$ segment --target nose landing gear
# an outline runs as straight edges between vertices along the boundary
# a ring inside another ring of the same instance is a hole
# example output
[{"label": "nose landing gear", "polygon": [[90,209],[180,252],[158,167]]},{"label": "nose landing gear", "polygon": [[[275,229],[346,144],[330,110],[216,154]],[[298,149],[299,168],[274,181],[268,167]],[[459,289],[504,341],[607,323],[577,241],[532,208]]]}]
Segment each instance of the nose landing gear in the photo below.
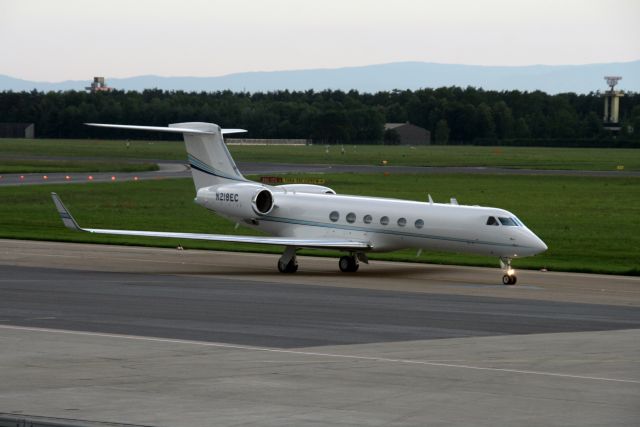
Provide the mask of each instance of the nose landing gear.
[{"label": "nose landing gear", "polygon": [[515,285],[517,281],[517,277],[514,270],[511,266],[511,258],[500,258],[500,263],[501,267],[505,273],[502,278],[502,283],[505,285]]},{"label": "nose landing gear", "polygon": [[502,279],[503,284],[506,285],[515,285],[517,281],[517,277],[515,275],[511,275],[505,274]]}]

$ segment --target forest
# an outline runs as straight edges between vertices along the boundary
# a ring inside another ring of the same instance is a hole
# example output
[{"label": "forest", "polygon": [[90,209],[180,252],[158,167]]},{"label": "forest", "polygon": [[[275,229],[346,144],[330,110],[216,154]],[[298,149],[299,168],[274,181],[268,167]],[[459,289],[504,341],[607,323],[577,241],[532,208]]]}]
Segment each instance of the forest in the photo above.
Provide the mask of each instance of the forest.
[{"label": "forest", "polygon": [[0,92],[0,122],[32,122],[36,124],[36,136],[40,138],[109,138],[166,139],[166,135],[153,135],[93,128],[81,125],[86,122],[113,123],[165,126],[170,123],[193,121],[213,122],[225,127],[249,129],[248,138],[310,138],[314,143],[371,144],[396,144],[398,139],[384,129],[384,123],[409,122],[430,130],[432,143],[448,144],[584,146],[596,145],[640,146],[640,93],[626,93],[621,100],[621,131],[615,136],[602,128],[603,100],[599,93],[580,94],[570,93],[552,95],[542,92],[490,91],[474,88],[445,87],[436,89],[402,90],[373,93],[333,91],[276,92],[260,93],[162,91],[155,89],[139,92],[114,90],[110,92],[92,93],[74,91],[60,92]]}]

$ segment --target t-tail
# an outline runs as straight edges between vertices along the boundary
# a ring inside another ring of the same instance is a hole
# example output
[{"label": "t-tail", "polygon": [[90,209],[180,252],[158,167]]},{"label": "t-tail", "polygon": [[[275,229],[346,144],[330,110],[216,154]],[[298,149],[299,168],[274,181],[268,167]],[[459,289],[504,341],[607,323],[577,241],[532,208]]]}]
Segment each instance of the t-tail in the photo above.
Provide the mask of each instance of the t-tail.
[{"label": "t-tail", "polygon": [[200,122],[190,122],[171,124],[167,127],[137,126],[128,125],[85,123],[90,126],[134,130],[142,130],[158,132],[179,133],[183,134],[194,183],[196,191],[201,188],[232,182],[247,181],[240,172],[229,152],[223,139],[223,134],[246,132],[242,129],[222,129],[216,124]]}]

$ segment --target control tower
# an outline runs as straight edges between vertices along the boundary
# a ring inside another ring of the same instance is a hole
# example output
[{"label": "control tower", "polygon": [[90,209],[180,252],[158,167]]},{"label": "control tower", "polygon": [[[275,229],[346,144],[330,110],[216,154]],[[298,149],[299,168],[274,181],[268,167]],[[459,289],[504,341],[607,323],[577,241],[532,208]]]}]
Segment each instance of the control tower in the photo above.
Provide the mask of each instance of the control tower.
[{"label": "control tower", "polygon": [[610,89],[604,93],[604,116],[603,120],[605,129],[617,131],[620,131],[619,120],[619,100],[624,95],[622,91],[616,91],[615,88],[618,82],[623,77],[617,76],[606,76],[604,77]]}]

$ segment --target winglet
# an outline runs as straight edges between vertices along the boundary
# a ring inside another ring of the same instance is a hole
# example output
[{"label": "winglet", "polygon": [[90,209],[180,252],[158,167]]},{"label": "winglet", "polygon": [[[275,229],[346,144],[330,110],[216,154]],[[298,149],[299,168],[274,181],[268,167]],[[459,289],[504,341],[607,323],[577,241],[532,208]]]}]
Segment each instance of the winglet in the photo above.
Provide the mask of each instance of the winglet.
[{"label": "winglet", "polygon": [[82,231],[82,230],[71,214],[64,205],[58,195],[53,191],[51,194],[53,201],[60,216],[65,226],[70,229],[76,231]]}]

